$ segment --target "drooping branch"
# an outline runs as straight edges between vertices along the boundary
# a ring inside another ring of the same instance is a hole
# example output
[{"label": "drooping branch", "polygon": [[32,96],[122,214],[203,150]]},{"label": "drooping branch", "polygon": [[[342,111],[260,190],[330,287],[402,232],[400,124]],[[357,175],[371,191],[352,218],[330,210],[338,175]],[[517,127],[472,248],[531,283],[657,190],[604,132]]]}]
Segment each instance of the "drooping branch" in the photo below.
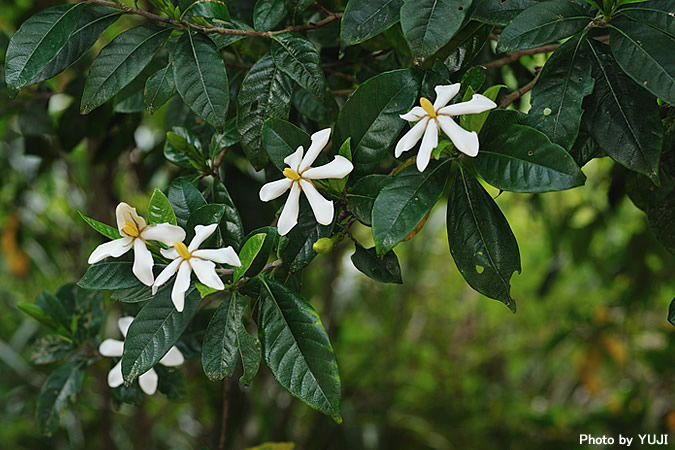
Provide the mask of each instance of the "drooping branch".
[{"label": "drooping branch", "polygon": [[520,98],[532,89],[536,83],[540,74],[538,73],[530,82],[518,89],[505,96],[499,106],[499,109],[504,109],[508,107],[512,103],[516,100]]},{"label": "drooping branch", "polygon": [[341,18],[344,13],[329,13],[325,18],[320,21],[306,24],[289,26],[279,30],[260,32],[256,31],[225,28],[212,26],[208,27],[195,24],[182,19],[178,20],[165,17],[155,14],[149,11],[127,5],[106,0],[82,0],[85,2],[123,11],[124,13],[138,15],[155,22],[159,22],[171,25],[181,29],[192,29],[207,34],[212,33],[226,35],[232,35],[248,37],[255,37],[267,39],[272,38],[274,35],[286,32],[298,32],[320,28]]}]

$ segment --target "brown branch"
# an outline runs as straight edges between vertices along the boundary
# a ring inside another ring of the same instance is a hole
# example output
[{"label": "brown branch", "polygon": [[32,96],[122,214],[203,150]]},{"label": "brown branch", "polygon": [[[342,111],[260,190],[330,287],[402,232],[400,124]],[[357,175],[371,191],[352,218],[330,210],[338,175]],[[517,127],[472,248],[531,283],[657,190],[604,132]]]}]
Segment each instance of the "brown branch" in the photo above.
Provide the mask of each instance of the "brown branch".
[{"label": "brown branch", "polygon": [[221,425],[219,441],[218,450],[225,450],[226,440],[226,435],[228,414],[229,404],[230,378],[226,376],[223,381],[222,411],[221,421]]},{"label": "brown branch", "polygon": [[342,17],[343,13],[333,13],[325,18],[318,22],[311,22],[307,24],[290,26],[280,30],[261,32],[256,31],[225,28],[212,26],[207,27],[191,23],[185,20],[177,20],[157,15],[145,10],[106,0],[83,0],[83,2],[95,4],[123,11],[124,13],[138,15],[150,20],[171,25],[181,29],[190,29],[206,33],[217,33],[217,34],[264,38],[268,39],[273,37],[274,35],[286,32],[297,32],[320,28],[334,21],[338,20]]},{"label": "brown branch", "polygon": [[522,87],[505,96],[499,106],[499,109],[505,109],[512,103],[516,100],[520,98],[532,89],[536,83],[539,76],[539,72],[533,79],[528,83]]},{"label": "brown branch", "polygon": [[337,90],[332,90],[331,93],[334,96],[348,96],[352,94],[355,90],[356,89],[341,89]]},{"label": "brown branch", "polygon": [[518,60],[523,56],[525,56],[551,52],[557,49],[561,45],[556,43],[557,44],[550,44],[540,47],[512,52],[507,53],[507,55],[501,58],[487,63],[482,65],[487,69],[498,68],[507,65]]}]

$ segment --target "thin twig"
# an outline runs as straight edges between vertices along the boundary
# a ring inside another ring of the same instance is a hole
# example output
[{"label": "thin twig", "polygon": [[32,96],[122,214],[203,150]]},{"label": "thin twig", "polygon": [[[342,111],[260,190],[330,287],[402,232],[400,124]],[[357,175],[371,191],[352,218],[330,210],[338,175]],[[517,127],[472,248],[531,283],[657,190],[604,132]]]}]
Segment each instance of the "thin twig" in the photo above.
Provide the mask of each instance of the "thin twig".
[{"label": "thin twig", "polygon": [[533,79],[528,83],[515,91],[505,96],[499,106],[499,109],[505,109],[512,103],[516,100],[520,98],[526,93],[530,91],[533,88],[537,81],[539,76],[539,72]]},{"label": "thin twig", "polygon": [[218,450],[225,450],[226,439],[227,421],[228,415],[230,383],[230,377],[225,377],[223,381],[222,413],[221,426]]},{"label": "thin twig", "polygon": [[507,55],[501,58],[487,63],[482,65],[487,69],[498,68],[507,65],[518,60],[523,56],[525,56],[551,52],[557,49],[561,45],[556,43],[530,49],[511,52],[507,53]]},{"label": "thin twig", "polygon": [[290,26],[279,30],[262,32],[247,30],[234,29],[211,26],[207,27],[199,25],[183,20],[178,20],[160,16],[145,10],[114,2],[105,0],[83,0],[83,2],[95,4],[123,11],[128,14],[132,14],[141,16],[153,21],[168,24],[183,29],[191,29],[205,33],[242,36],[246,37],[271,38],[275,35],[286,32],[297,32],[321,28],[326,25],[341,18],[344,13],[333,13],[325,18],[318,22],[311,22],[307,24]]}]

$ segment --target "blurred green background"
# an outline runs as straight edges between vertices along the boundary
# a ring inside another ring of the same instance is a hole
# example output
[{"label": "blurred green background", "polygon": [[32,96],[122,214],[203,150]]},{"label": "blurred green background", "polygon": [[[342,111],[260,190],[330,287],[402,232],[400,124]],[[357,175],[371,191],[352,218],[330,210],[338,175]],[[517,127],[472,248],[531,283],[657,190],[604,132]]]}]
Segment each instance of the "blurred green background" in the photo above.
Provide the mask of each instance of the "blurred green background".
[{"label": "blurred green background", "polygon": [[[675,292],[675,258],[657,243],[643,213],[625,196],[625,171],[604,157],[586,164],[587,185],[570,191],[539,195],[504,193],[497,198],[520,244],[523,274],[513,277],[512,293],[519,306],[515,316],[502,304],[476,294],[462,279],[449,254],[444,225],[445,207],[441,201],[418,236],[396,248],[404,278],[403,286],[381,285],[356,272],[349,258],[354,248],[344,243],[317,259],[304,274],[303,295],[317,308],[329,333],[339,362],[343,388],[343,422],[340,426],[289,396],[263,368],[248,390],[232,380],[227,431],[229,448],[240,449],[270,441],[294,442],[296,449],[565,449],[577,446],[580,433],[612,436],[675,432],[674,381],[675,328],[666,322],[668,305]],[[88,368],[82,392],[62,419],[62,427],[53,437],[41,437],[33,418],[38,389],[52,368],[31,364],[31,344],[47,331],[16,308],[17,301],[32,301],[42,289],[54,290],[64,283],[78,279],[86,268],[86,257],[101,239],[78,218],[77,211],[111,224],[115,204],[121,199],[143,210],[155,185],[164,190],[180,170],[162,159],[162,136],[176,113],[170,105],[151,117],[104,110],[92,119],[63,120],[79,100],[45,90],[34,89],[10,101],[0,92],[0,223],[1,235],[0,282],[0,448],[15,449],[165,449],[215,448],[220,430],[222,384],[208,382],[197,359],[186,363],[187,391],[180,401],[171,401],[160,394],[146,398],[144,409],[127,405],[114,409],[106,382],[109,361],[103,360]],[[259,184],[232,154],[225,177],[248,231],[270,221],[257,215],[255,198]],[[58,2],[19,0],[0,15],[0,48],[5,48],[8,37],[27,16]],[[89,136],[68,153],[54,142],[79,131]],[[76,80],[62,75],[48,85],[55,92],[73,92]],[[121,305],[109,300],[106,332],[113,336]],[[354,229],[363,245],[370,242],[368,229]]]}]

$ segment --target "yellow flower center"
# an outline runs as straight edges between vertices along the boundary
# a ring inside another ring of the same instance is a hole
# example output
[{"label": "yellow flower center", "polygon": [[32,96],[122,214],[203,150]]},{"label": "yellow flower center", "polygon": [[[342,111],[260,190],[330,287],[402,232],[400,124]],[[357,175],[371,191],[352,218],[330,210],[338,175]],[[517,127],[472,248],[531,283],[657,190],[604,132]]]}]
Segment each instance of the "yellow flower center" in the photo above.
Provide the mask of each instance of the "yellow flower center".
[{"label": "yellow flower center", "polygon": [[136,238],[139,237],[140,233],[137,226],[134,222],[130,221],[127,220],[122,230],[126,235]]},{"label": "yellow flower center", "polygon": [[187,260],[191,258],[191,253],[189,252],[187,247],[181,242],[175,242],[174,247],[178,253],[183,259]]},{"label": "yellow flower center", "polygon": [[433,107],[432,103],[426,98],[422,97],[420,100],[420,105],[431,118],[436,118],[437,116],[436,112]]},{"label": "yellow flower center", "polygon": [[287,178],[293,180],[291,181],[296,181],[300,179],[302,177],[296,171],[290,168],[285,168],[283,171],[283,175]]}]

